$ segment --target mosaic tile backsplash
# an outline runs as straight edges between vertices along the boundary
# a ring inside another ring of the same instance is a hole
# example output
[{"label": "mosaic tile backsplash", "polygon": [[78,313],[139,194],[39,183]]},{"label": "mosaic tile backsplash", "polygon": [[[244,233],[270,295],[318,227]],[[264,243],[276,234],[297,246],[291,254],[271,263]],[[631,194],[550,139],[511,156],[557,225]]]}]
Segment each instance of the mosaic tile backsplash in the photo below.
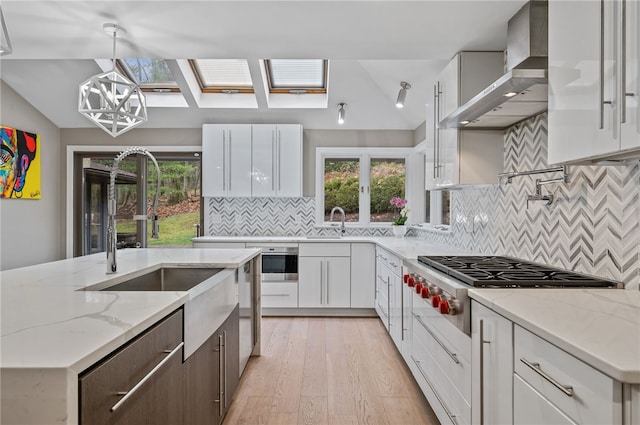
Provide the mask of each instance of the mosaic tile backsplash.
[{"label": "mosaic tile backsplash", "polygon": [[[569,166],[570,182],[543,186],[543,193],[552,192],[555,198],[551,206],[540,202],[526,202],[527,195],[535,192],[535,178],[547,179],[559,177],[560,173],[517,177],[509,184],[452,191],[452,224],[449,232],[435,232],[413,228],[408,235],[466,248],[477,254],[495,254],[511,256],[625,282],[628,287],[640,289],[640,167],[636,165],[623,166]],[[330,235],[338,233],[337,229],[315,229],[315,198],[206,198],[205,226],[207,235],[221,236],[238,235],[275,236]],[[547,114],[542,114],[509,128],[505,136],[505,171],[524,171],[547,168]],[[391,236],[390,230],[383,228],[348,228],[348,235],[365,236]]]}]

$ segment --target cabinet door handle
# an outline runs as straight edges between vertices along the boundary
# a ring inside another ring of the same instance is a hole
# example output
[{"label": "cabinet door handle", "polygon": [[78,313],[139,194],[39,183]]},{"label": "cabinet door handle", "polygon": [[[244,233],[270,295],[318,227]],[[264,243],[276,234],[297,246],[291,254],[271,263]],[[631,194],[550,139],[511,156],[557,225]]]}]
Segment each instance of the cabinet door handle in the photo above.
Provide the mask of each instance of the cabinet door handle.
[{"label": "cabinet door handle", "polygon": [[422,317],[412,312],[412,314],[418,321],[422,326],[431,336],[451,358],[457,365],[461,362],[457,359],[457,354],[450,351],[436,336],[427,326],[422,319]]},{"label": "cabinet door handle", "polygon": [[[438,126],[437,133],[437,146],[436,167],[437,177],[440,178],[441,158],[440,134],[440,129]],[[438,80],[437,85],[438,95],[437,100],[438,98],[437,107],[437,120],[439,124],[441,116],[440,117],[441,99],[442,92],[441,90],[440,83]]]},{"label": "cabinet door handle", "polygon": [[223,360],[223,337],[220,333],[218,336],[219,345],[218,343],[220,353],[219,358],[219,387],[218,400],[214,400],[215,403],[218,403],[219,414],[222,418],[224,405],[223,395],[224,397],[223,390],[224,385],[223,380],[224,369]]},{"label": "cabinet door handle", "polygon": [[229,145],[228,149],[229,163],[229,172],[228,170],[229,178],[229,191],[233,190],[232,189],[232,134],[230,129],[229,131]]},{"label": "cabinet door handle", "polygon": [[226,182],[227,166],[226,141],[226,130],[223,130],[223,156],[222,154],[223,160],[223,165],[222,169],[223,175],[223,191],[226,191]]},{"label": "cabinet door handle", "polygon": [[277,162],[278,182],[278,191],[281,191],[281,181],[280,164],[281,144],[281,132],[282,131],[278,130],[277,149]]},{"label": "cabinet door handle", "polygon": [[224,349],[223,353],[224,365],[224,383],[223,392],[225,408],[227,405],[227,394],[228,396],[227,387],[227,368],[228,370],[227,363],[227,331],[223,331],[223,345]]},{"label": "cabinet door handle", "polygon": [[272,173],[271,177],[272,187],[272,192],[275,192],[275,181],[276,175],[275,177],[276,168],[275,170],[276,154],[276,153],[275,130],[272,130]]},{"label": "cabinet door handle", "polygon": [[559,383],[553,378],[542,370],[539,363],[530,362],[524,358],[521,358],[520,361],[546,380],[565,394],[569,397],[572,397],[574,393],[572,386],[563,385]]},{"label": "cabinet door handle", "polygon": [[437,136],[436,136],[438,129],[437,124],[437,107],[438,103],[437,86],[434,84],[433,107],[434,124],[433,131],[433,178],[436,179],[436,168],[437,170],[436,163],[436,140]]},{"label": "cabinet door handle", "polygon": [[480,425],[484,425],[484,345],[491,342],[484,339],[484,320],[480,318],[479,325],[479,342],[480,346],[479,359],[479,363],[480,397],[480,405],[479,409],[480,421]]},{"label": "cabinet door handle", "polygon": [[325,265],[326,271],[326,303],[328,306],[329,302],[329,288],[330,284],[329,277],[329,261],[326,261]]},{"label": "cabinet door handle", "polygon": [[149,372],[130,390],[126,392],[118,392],[117,394],[123,396],[117,403],[110,408],[110,411],[113,412],[117,410],[130,397],[137,391],[165,364],[176,354],[181,350],[184,345],[184,342],[180,342],[173,350],[169,351],[167,356],[163,359]]},{"label": "cabinet door handle", "polygon": [[323,262],[321,259],[320,264],[320,302],[321,306],[323,304],[324,290],[324,283]]}]

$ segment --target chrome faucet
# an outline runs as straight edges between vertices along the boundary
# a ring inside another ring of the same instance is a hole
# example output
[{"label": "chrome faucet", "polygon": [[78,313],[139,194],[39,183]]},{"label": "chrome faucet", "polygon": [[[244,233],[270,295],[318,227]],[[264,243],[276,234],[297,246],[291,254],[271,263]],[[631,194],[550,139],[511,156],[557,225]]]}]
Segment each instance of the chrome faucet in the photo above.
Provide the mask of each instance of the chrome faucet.
[{"label": "chrome faucet", "polygon": [[344,236],[346,232],[345,227],[345,214],[344,210],[340,207],[336,206],[331,210],[330,217],[330,222],[333,222],[334,213],[337,211],[341,214],[341,235],[343,235]]},{"label": "chrome faucet", "polygon": [[544,185],[558,182],[560,179],[543,180],[537,179],[535,181],[536,186],[534,195],[527,195],[526,202],[528,210],[529,201],[544,201],[546,205],[550,205],[554,200],[554,195],[549,193],[545,194],[542,194],[542,185]]},{"label": "chrome faucet", "polygon": [[141,220],[152,219],[152,233],[151,238],[159,238],[158,210],[158,206],[161,183],[161,174],[159,166],[155,158],[147,149],[140,147],[130,147],[121,152],[114,160],[110,176],[110,182],[108,196],[107,238],[107,274],[111,274],[117,272],[116,253],[117,236],[115,214],[116,214],[115,183],[116,177],[119,170],[119,165],[122,160],[128,156],[134,154],[143,154],[150,158],[156,167],[157,173],[157,187],[153,205],[153,214],[149,216],[139,215],[134,216],[134,219]]}]

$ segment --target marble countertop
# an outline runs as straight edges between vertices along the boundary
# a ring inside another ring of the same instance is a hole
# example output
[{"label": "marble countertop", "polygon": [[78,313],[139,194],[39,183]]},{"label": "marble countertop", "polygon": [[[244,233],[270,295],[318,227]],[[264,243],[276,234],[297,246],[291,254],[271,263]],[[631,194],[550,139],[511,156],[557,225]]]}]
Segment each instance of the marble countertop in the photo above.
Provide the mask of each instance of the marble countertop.
[{"label": "marble countertop", "polygon": [[382,237],[360,236],[347,236],[337,239],[319,238],[300,236],[202,236],[204,237],[193,238],[192,241],[205,242],[238,242],[257,243],[282,242],[305,243],[374,243],[379,246],[390,251],[395,254],[406,259],[416,259],[418,255],[468,255],[472,252],[460,248],[456,248],[448,245],[438,244],[414,237]]},{"label": "marble countertop", "polygon": [[517,324],[527,329],[614,379],[627,383],[640,383],[640,291],[613,289],[469,289],[469,296]]},{"label": "marble countertop", "polygon": [[239,250],[186,248],[188,249],[126,249],[117,251],[118,273],[106,275],[106,255],[102,253],[0,272],[1,306],[0,342],[1,348],[0,364],[3,370],[14,368],[20,369],[55,368],[80,372],[132,338],[197,294],[193,292],[105,292],[83,290],[93,286],[109,286],[163,266],[236,268],[260,253],[256,248]]}]

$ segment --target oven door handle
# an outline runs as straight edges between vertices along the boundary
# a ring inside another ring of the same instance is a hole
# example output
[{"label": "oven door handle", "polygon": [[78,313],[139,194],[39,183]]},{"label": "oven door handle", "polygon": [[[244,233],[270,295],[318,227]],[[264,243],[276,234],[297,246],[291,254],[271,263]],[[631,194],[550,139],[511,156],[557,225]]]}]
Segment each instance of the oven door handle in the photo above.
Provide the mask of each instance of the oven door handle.
[{"label": "oven door handle", "polygon": [[450,351],[438,338],[428,327],[424,321],[423,321],[421,316],[416,314],[417,313],[412,312],[412,314],[418,321],[423,327],[431,336],[442,348],[451,358],[458,365],[460,362],[457,357],[457,354]]}]

